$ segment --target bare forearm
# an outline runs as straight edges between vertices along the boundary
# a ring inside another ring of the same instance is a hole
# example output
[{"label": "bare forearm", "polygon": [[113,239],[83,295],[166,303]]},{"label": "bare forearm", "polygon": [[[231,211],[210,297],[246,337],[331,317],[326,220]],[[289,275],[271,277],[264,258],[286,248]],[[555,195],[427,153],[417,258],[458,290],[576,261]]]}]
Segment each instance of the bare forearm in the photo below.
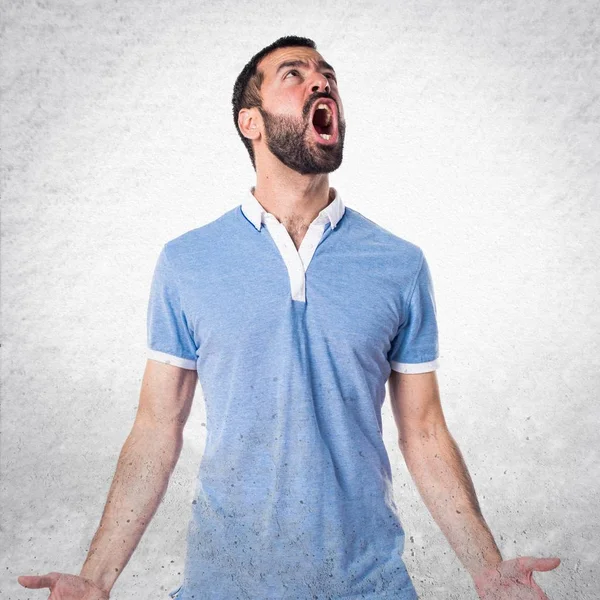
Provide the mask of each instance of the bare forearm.
[{"label": "bare forearm", "polygon": [[411,474],[428,509],[466,569],[473,577],[480,569],[494,566],[503,560],[500,552],[482,514],[471,478],[459,448],[447,428],[443,427],[427,434],[416,434],[400,442],[400,446]]},{"label": "bare forearm", "polygon": [[116,580],[129,560],[157,509],[167,489],[170,476],[177,462],[181,449],[181,440],[176,436],[169,436],[153,428],[134,427],[123,445],[99,526],[92,540],[88,554],[79,575],[90,579],[106,591],[110,591]]}]

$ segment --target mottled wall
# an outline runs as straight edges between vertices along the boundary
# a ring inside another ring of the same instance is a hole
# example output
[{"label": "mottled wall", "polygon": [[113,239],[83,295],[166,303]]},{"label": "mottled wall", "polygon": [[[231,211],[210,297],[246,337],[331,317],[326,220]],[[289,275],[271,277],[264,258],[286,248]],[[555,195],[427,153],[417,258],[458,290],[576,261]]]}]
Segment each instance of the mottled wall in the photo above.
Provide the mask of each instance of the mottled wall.
[{"label": "mottled wall", "polygon": [[[310,36],[337,71],[347,119],[345,160],[330,179],[348,205],[424,249],[430,265],[437,299],[442,365],[438,373],[446,418],[470,468],[486,518],[506,559],[521,555],[561,556],[559,569],[536,576],[553,600],[589,600],[600,596],[598,495],[600,483],[598,440],[599,336],[598,153],[600,149],[600,11],[595,0],[396,2],[310,2],[301,8],[290,2],[76,1],[20,2],[2,1],[2,345],[0,595],[8,599],[45,598],[45,591],[27,591],[16,583],[16,575],[52,571],[78,572],[98,523],[120,450],[134,419],[145,360],[145,316],[152,269],[163,242],[213,219],[241,202],[241,193],[254,182],[254,172],[232,122],[230,100],[234,79],[251,55],[283,34]],[[189,501],[204,442],[204,409],[200,388],[185,433],[185,446],[166,497],[114,591],[115,599],[161,599],[181,581]],[[475,599],[469,577],[421,501],[397,447],[394,421],[386,402],[384,434],[394,468],[396,499],[407,533],[405,560],[422,600]]]}]

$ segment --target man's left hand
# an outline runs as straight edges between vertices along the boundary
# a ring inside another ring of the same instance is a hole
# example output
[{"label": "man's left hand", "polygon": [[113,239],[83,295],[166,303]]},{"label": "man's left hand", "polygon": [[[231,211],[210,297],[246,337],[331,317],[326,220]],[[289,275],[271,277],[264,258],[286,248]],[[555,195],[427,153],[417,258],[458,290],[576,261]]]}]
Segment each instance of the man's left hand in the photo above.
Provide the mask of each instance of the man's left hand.
[{"label": "man's left hand", "polygon": [[480,600],[549,600],[543,591],[533,579],[533,571],[548,571],[557,567],[561,562],[559,558],[518,557],[514,559],[502,561],[496,567],[483,569],[472,577]]}]

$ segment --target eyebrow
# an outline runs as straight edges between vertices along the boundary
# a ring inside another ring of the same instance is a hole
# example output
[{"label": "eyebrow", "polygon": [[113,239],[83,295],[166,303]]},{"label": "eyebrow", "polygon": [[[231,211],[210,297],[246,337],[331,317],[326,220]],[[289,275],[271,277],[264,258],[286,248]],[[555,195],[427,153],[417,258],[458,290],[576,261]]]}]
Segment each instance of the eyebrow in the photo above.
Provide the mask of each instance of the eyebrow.
[{"label": "eyebrow", "polygon": [[[308,68],[308,62],[301,60],[291,60],[289,61],[285,61],[279,65],[276,71],[276,75],[283,69],[290,67],[303,67]],[[318,61],[318,66],[322,69],[326,69],[332,71],[335,76],[336,74],[334,68],[330,64],[322,59]]]}]

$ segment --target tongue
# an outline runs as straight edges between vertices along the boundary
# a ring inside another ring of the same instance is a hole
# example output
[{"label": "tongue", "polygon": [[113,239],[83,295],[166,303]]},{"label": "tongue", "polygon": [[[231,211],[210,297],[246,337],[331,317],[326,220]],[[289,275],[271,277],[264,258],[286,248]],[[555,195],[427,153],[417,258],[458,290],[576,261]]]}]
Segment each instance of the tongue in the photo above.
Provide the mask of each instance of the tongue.
[{"label": "tongue", "polygon": [[318,124],[314,123],[313,122],[313,126],[316,132],[320,134],[321,133],[329,133],[329,127],[322,126]]},{"label": "tongue", "polygon": [[323,124],[327,121],[327,115],[322,109],[316,111],[313,121],[313,126],[316,132],[320,134],[321,133],[331,134],[333,127],[333,120],[331,117],[328,125]]}]

